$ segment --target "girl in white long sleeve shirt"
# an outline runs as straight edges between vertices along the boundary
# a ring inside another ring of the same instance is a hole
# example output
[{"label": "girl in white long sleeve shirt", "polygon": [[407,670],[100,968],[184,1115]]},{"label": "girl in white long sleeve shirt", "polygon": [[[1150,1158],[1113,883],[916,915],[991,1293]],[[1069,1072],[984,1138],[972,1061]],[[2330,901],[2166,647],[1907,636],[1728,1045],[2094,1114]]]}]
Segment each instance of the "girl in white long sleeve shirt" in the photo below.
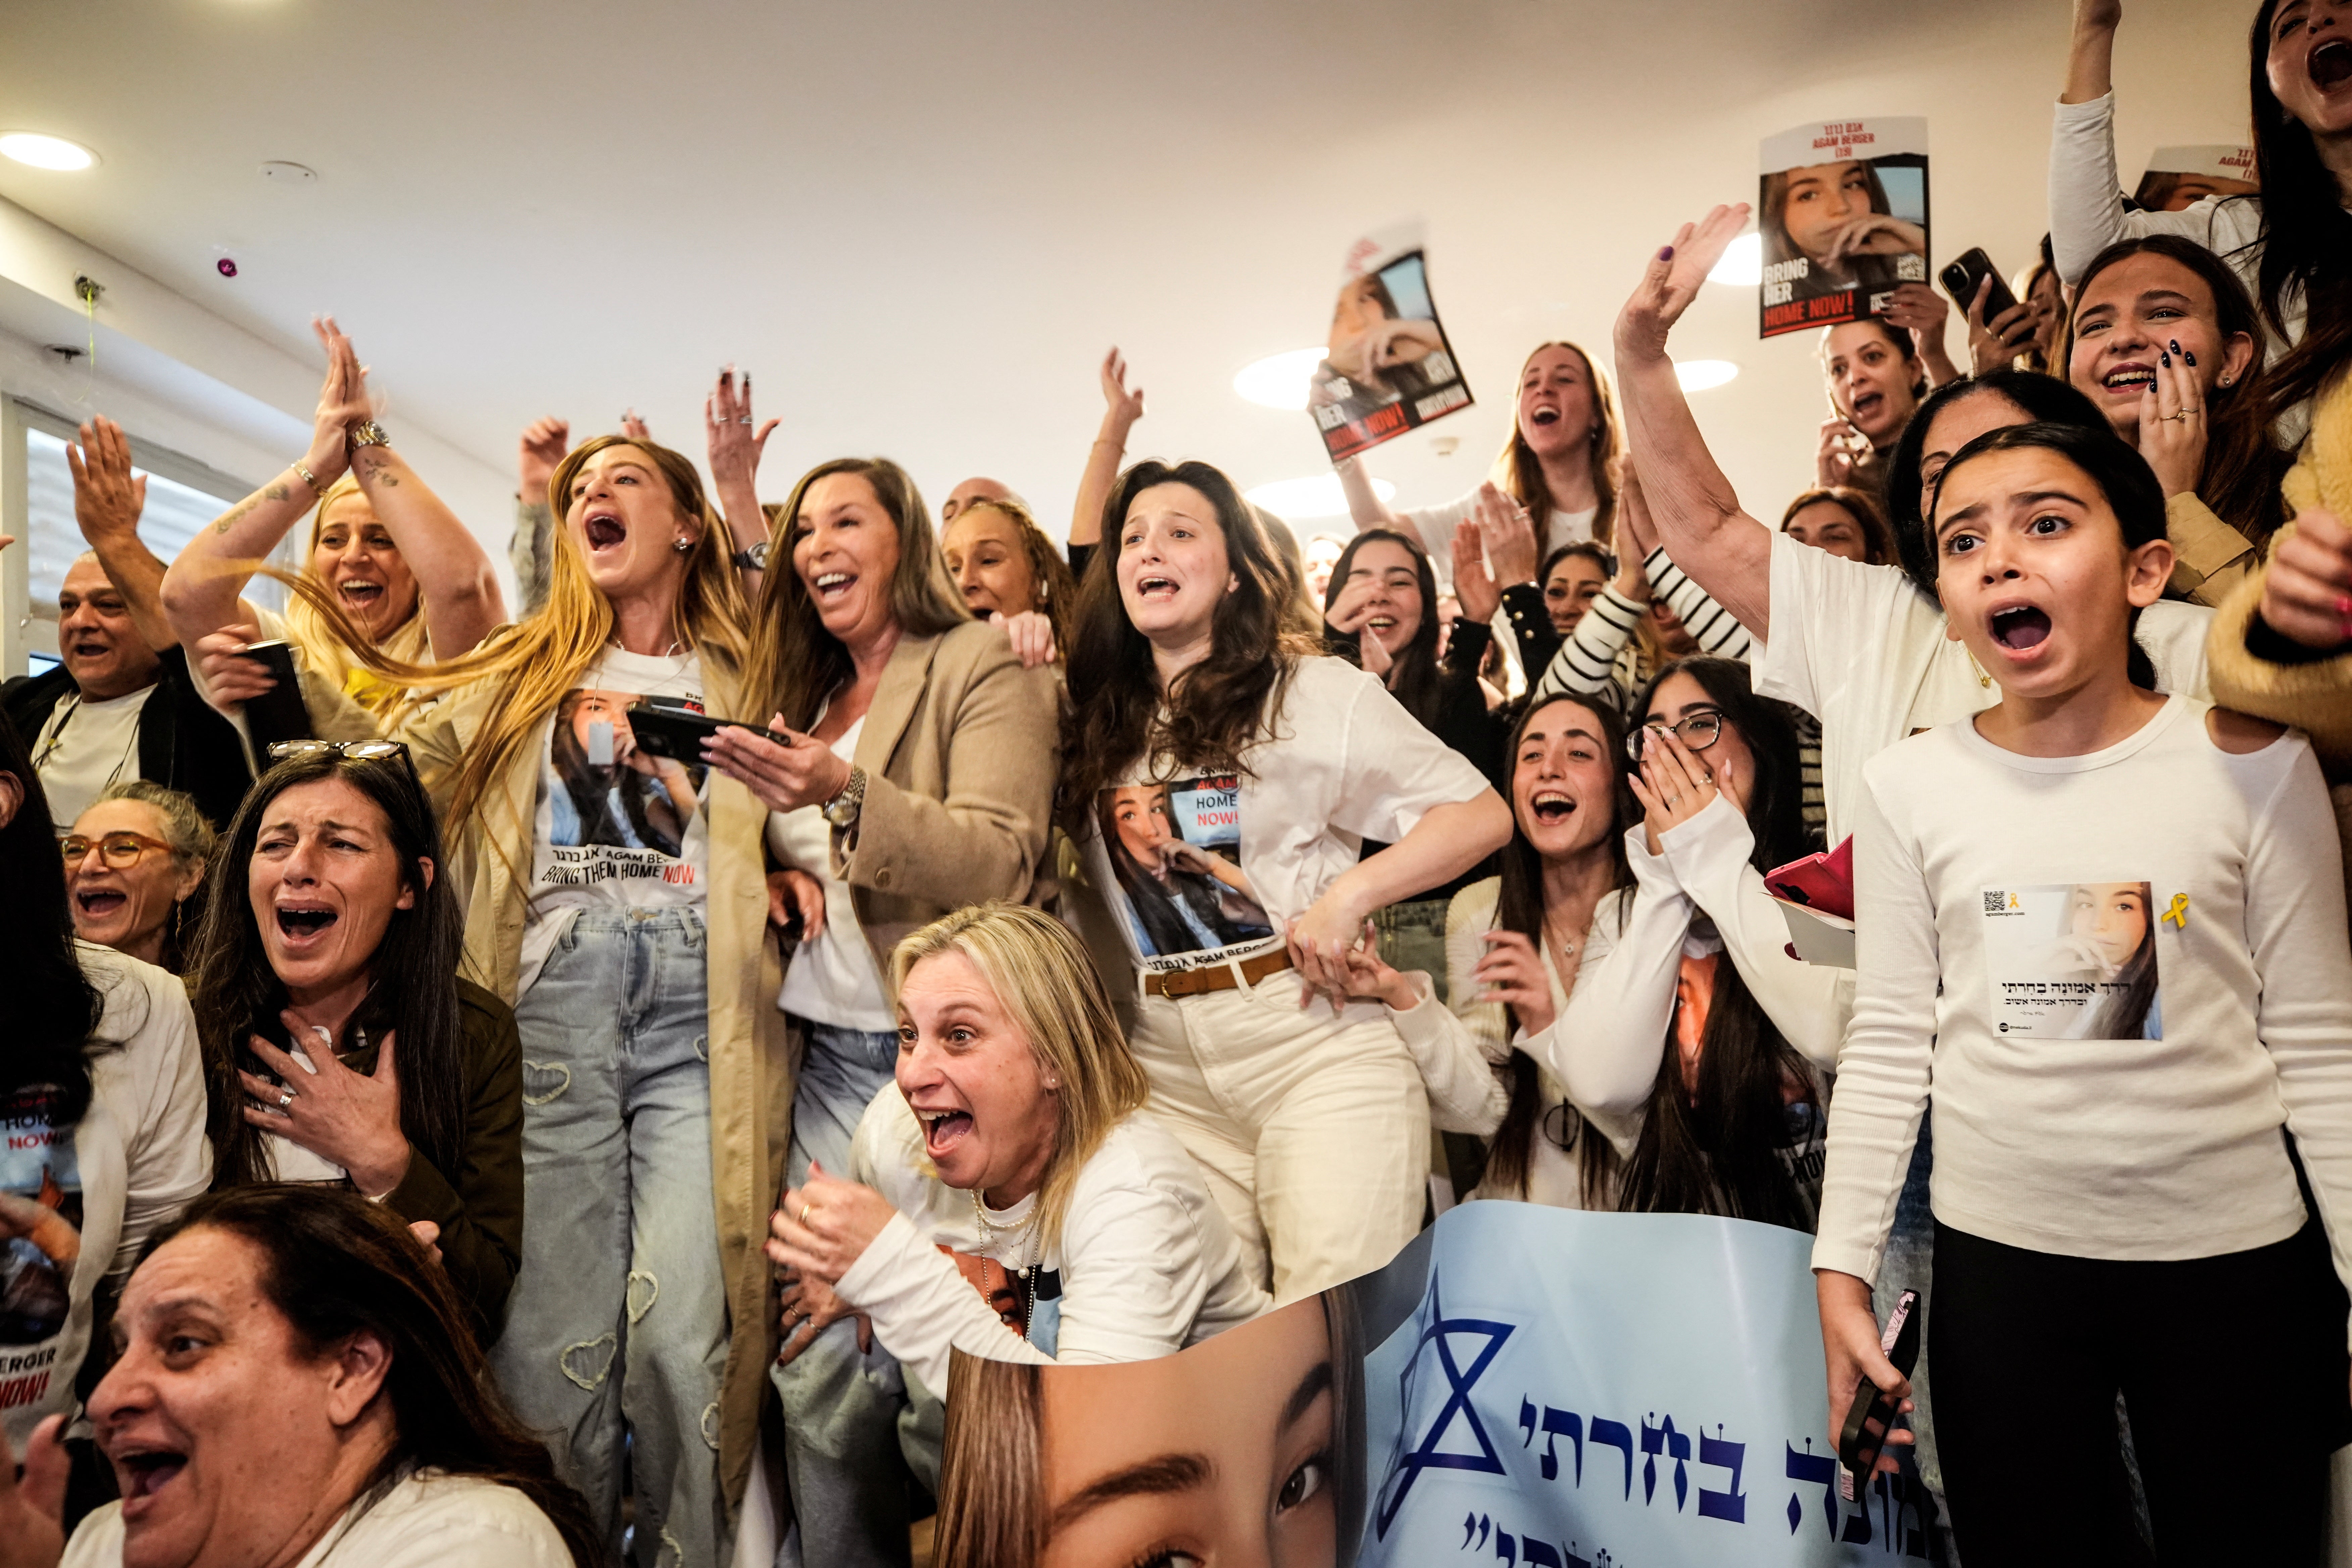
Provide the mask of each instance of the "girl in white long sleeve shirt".
[{"label": "girl in white long sleeve shirt", "polygon": [[[2115,1403],[2123,1396],[2162,1560],[2314,1561],[2319,1548],[2329,1448],[2343,1440],[2346,1325],[2318,1227],[2308,1221],[2283,1128],[2292,1133],[2342,1276],[2352,1194],[2352,975],[2331,815],[2315,763],[2303,738],[2143,686],[2127,673],[2132,611],[2155,601],[2172,566],[2160,492],[2144,465],[2108,434],[2037,426],[1994,432],[1963,448],[1943,473],[1930,516],[1950,622],[2002,689],[1999,706],[1890,748],[1867,765],[1855,840],[1859,989],[1834,1109],[1816,1265],[1834,1422],[1863,1376],[1899,1398],[1905,1383],[1880,1352],[1868,1298],[1922,1110],[1935,1098],[1936,1301],[1927,1317],[1938,1447],[1958,1546],[1972,1560],[2015,1563],[2095,1561],[2129,1523],[2122,1510],[2013,1479],[2014,1434],[2030,1427],[2045,1474],[2100,1476],[2116,1466]],[[2266,1498],[2257,1520],[2206,1453],[2210,1433],[2263,1429]]]}]

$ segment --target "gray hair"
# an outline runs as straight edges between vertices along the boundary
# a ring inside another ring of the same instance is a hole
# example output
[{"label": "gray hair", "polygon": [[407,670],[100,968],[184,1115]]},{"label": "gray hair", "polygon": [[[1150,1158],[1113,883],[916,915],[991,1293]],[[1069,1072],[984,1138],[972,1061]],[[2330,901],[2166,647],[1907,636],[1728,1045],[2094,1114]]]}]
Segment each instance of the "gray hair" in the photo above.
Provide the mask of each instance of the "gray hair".
[{"label": "gray hair", "polygon": [[188,795],[146,779],[121,780],[107,787],[93,805],[128,799],[151,806],[163,824],[163,837],[176,858],[199,867],[207,865],[216,845],[216,833],[194,800]]}]

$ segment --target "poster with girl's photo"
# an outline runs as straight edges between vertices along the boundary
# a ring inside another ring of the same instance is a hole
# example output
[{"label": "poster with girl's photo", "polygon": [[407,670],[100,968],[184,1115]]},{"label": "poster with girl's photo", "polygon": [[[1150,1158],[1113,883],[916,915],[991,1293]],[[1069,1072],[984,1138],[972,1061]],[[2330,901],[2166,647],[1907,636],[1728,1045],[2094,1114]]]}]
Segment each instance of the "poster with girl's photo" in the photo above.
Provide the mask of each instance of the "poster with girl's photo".
[{"label": "poster with girl's photo", "polygon": [[2180,212],[2209,196],[2253,195],[2260,191],[2254,148],[2221,143],[2157,148],[2133,195],[2134,204],[2149,212]]},{"label": "poster with girl's photo", "polygon": [[1986,957],[1995,1028],[2003,1036],[2090,1040],[2162,1039],[2161,1002],[2157,949],[2159,922],[2150,883],[2144,881],[2105,881],[1985,889],[1983,896]]},{"label": "poster with girl's photo", "polygon": [[1928,231],[1927,132],[1924,117],[1898,117],[1819,122],[1798,126],[1762,142],[1758,218],[1762,239],[1761,338],[1855,321],[1883,312],[1896,284],[1927,280]]},{"label": "poster with girl's photo", "polygon": [[57,1373],[55,1342],[68,1325],[73,1278],[81,1251],[83,1197],[72,1131],[54,1128],[57,1092],[47,1085],[33,1085],[0,1097],[0,1409],[37,1403]]},{"label": "poster with girl's photo", "polygon": [[1172,968],[1196,954],[1261,943],[1274,935],[1274,926],[1240,866],[1239,777],[1233,775],[1205,775],[1105,789],[1097,801],[1098,844],[1110,873],[1102,884],[1140,964],[1147,968]]},{"label": "poster with girl's photo", "polygon": [[703,765],[655,755],[638,746],[626,711],[639,694],[583,687],[566,692],[559,701],[550,736],[542,793],[544,862],[533,880],[541,889],[648,880],[690,888],[696,879],[690,845],[699,847],[698,807],[707,770]]},{"label": "poster with girl's photo", "polygon": [[1327,354],[1310,380],[1309,408],[1332,459],[1354,455],[1451,412],[1470,406],[1473,401],[1433,305],[1420,225],[1401,225],[1359,239],[1349,253],[1327,340]]}]

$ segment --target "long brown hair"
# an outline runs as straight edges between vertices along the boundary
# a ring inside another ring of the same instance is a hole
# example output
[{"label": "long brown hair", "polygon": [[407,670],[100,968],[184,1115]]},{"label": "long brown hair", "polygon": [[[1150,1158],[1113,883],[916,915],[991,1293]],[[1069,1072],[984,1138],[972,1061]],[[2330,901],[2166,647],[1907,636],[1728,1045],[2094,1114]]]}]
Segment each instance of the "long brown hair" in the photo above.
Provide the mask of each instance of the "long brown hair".
[{"label": "long brown hair", "polygon": [[182,1235],[208,1228],[235,1236],[261,1253],[260,1285],[272,1308],[287,1320],[302,1352],[320,1358],[362,1331],[376,1336],[390,1357],[379,1395],[390,1402],[396,1433],[353,1506],[353,1519],[378,1504],[411,1472],[425,1469],[512,1488],[542,1511],[561,1536],[576,1568],[597,1568],[608,1556],[581,1495],[559,1477],[545,1442],[524,1427],[499,1394],[446,1272],[391,1211],[352,1194],[308,1184],[243,1186],[202,1196],[148,1242],[141,1261]]},{"label": "long brown hair", "polygon": [[2284,0],[2263,0],[2250,30],[2249,84],[2260,197],[2223,198],[2260,202],[2262,254],[2257,268],[2263,317],[2284,340],[2289,310],[2298,301],[2305,310],[2302,340],[2270,366],[2264,380],[2264,419],[2273,422],[2292,405],[2316,395],[2331,374],[2352,357],[2352,216],[2345,208],[2345,187],[2321,158],[2312,132],[2287,110],[2270,87],[2267,66],[2272,23]]},{"label": "long brown hair", "polygon": [[2154,235],[2123,240],[2098,253],[2078,280],[2061,353],[2070,384],[2079,318],[2098,275],[2135,255],[2152,254],[2177,263],[2204,281],[2213,300],[2218,331],[2224,341],[2244,333],[2253,345],[2246,374],[2228,385],[2216,385],[2204,395],[2208,439],[2195,494],[2217,515],[2259,548],[2284,519],[2277,488],[2288,460],[2271,442],[2269,400],[2263,363],[2265,340],[2263,322],[2251,296],[2231,268],[2205,247],[2178,236]]},{"label": "long brown hair", "polygon": [[781,510],[783,549],[766,572],[754,610],[745,697],[747,713],[763,723],[771,713],[782,712],[788,728],[805,731],[814,723],[827,699],[856,673],[848,649],[826,629],[791,556],[807,492],[820,479],[845,473],[865,479],[896,529],[900,555],[889,586],[891,611],[905,637],[936,637],[971,618],[948,574],[927,508],[908,471],[889,459],[846,458],[820,464],[802,476]]},{"label": "long brown hair", "polygon": [[[1611,858],[1612,891],[1629,889],[1635,883],[1622,829],[1640,817],[1640,808],[1628,785],[1623,763],[1625,723],[1612,705],[1592,695],[1564,693],[1528,702],[1512,728],[1505,753],[1506,764],[1515,772],[1520,742],[1537,715],[1559,702],[1581,707],[1595,723],[1612,767],[1611,823],[1605,839]],[[1526,1196],[1534,1138],[1553,1135],[1539,1123],[1544,1113],[1538,1069],[1534,1060],[1515,1047],[1508,1061],[1509,1096],[1506,1113],[1492,1140],[1481,1185]],[[1541,954],[1545,945],[1542,861],[1517,816],[1516,791],[1506,790],[1513,804],[1513,837],[1497,854],[1500,868],[1494,928],[1526,935]],[[1553,1140],[1565,1151],[1580,1151],[1580,1191],[1586,1208],[1606,1207],[1619,1165],[1613,1144],[1571,1104],[1565,1107],[1570,1121]],[[1521,1026],[1515,1009],[1505,1004],[1505,1015],[1513,1037]]]},{"label": "long brown hair", "polygon": [[[1253,510],[1223,472],[1197,459],[1174,466],[1147,459],[1121,474],[1107,507],[1104,547],[1083,584],[1066,660],[1068,704],[1064,717],[1063,774],[1058,810],[1074,837],[1084,833],[1100,790],[1124,782],[1139,763],[1163,757],[1172,764],[1246,771],[1246,752],[1271,734],[1299,658],[1319,650],[1315,640],[1296,628],[1298,592]],[[1215,511],[1237,587],[1222,596],[1213,616],[1211,654],[1160,690],[1149,640],[1131,624],[1119,591],[1116,557],[1128,510],[1140,493],[1162,484],[1183,484],[1202,493]]]},{"label": "long brown hair", "polygon": [[[1580,345],[1562,339],[1538,343],[1523,363],[1513,396],[1536,355],[1555,347],[1574,353],[1585,367],[1595,412],[1595,425],[1588,442],[1593,488],[1598,506],[1592,525],[1592,539],[1605,545],[1612,544],[1618,491],[1616,470],[1625,447],[1612,384],[1603,368]],[[1527,509],[1539,542],[1545,539],[1554,502],[1542,473],[1541,462],[1527,442],[1514,415],[1509,437],[1496,462],[1507,490]]]}]

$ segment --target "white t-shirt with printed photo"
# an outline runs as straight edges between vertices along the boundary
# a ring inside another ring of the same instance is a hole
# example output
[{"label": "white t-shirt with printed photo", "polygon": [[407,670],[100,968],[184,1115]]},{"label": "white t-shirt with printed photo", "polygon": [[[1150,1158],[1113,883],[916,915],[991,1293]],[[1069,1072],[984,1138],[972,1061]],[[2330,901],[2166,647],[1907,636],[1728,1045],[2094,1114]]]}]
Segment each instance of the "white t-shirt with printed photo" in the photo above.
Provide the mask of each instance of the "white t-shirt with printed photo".
[{"label": "white t-shirt with printed photo", "polygon": [[561,700],[539,742],[541,763],[519,993],[533,984],[545,959],[580,910],[702,907],[708,880],[708,824],[701,805],[707,768],[698,760],[657,758],[637,745],[625,710],[641,697],[679,700],[699,713],[703,700],[698,654],[650,657],[612,647]]}]

